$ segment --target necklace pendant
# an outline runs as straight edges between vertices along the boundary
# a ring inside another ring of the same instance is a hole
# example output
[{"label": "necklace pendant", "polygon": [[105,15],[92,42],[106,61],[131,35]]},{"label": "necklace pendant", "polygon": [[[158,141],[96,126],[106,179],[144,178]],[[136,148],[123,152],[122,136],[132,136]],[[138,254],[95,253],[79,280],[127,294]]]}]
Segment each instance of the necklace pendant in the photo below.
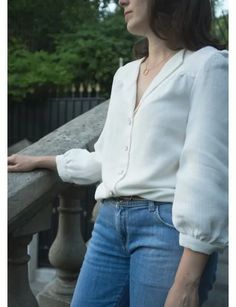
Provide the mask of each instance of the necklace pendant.
[{"label": "necklace pendant", "polygon": [[145,68],[143,72],[143,73],[145,76],[148,75],[149,71],[149,69]]}]

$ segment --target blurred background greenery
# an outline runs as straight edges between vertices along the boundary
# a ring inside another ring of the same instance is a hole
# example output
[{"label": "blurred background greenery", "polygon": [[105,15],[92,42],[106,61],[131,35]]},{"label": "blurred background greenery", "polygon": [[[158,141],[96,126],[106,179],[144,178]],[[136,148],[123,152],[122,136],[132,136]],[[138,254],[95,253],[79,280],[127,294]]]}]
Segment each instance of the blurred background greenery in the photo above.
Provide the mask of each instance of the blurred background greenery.
[{"label": "blurred background greenery", "polygon": [[[132,60],[132,48],[134,43],[138,38],[130,35],[126,30],[123,14],[116,1],[106,0],[69,0],[9,0],[8,5],[9,9],[8,16],[9,24],[8,28],[9,38],[9,102],[22,102],[28,97],[36,97],[47,92],[49,88],[54,88],[58,86],[69,86],[73,83],[78,84],[82,82],[99,83],[101,87],[101,94],[105,97],[109,97],[113,75],[119,65],[119,59],[122,58],[124,63]],[[228,12],[220,12],[224,5],[224,1],[218,0],[211,0],[214,7],[214,24],[213,31],[222,43],[228,43]]]}]

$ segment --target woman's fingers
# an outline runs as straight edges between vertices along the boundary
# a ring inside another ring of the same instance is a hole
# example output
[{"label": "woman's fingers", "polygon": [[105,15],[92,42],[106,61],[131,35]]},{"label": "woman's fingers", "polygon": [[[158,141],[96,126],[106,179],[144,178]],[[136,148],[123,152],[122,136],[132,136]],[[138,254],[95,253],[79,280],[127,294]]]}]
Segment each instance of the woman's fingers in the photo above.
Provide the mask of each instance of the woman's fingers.
[{"label": "woman's fingers", "polygon": [[20,165],[17,160],[18,160],[17,157],[18,159],[18,155],[14,154],[8,157],[8,171],[13,172],[20,171]]},{"label": "woman's fingers", "polygon": [[16,161],[16,155],[15,154],[8,157],[8,164],[14,164]]},{"label": "woman's fingers", "polygon": [[13,165],[9,164],[11,165],[8,165],[8,171],[10,172],[14,172],[19,171],[19,166],[17,164]]}]

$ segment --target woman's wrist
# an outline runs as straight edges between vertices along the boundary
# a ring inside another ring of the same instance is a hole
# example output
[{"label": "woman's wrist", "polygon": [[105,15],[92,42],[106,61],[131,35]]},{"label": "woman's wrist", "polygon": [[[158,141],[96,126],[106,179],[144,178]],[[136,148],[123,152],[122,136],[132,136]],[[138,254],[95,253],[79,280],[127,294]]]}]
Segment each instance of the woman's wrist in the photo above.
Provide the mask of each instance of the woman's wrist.
[{"label": "woman's wrist", "polygon": [[54,170],[56,170],[56,157],[54,156],[39,156],[35,157],[35,168],[44,168]]},{"label": "woman's wrist", "polygon": [[175,276],[174,286],[178,288],[195,288],[199,286],[200,282],[200,277],[198,276],[191,276],[182,274],[184,275]]}]

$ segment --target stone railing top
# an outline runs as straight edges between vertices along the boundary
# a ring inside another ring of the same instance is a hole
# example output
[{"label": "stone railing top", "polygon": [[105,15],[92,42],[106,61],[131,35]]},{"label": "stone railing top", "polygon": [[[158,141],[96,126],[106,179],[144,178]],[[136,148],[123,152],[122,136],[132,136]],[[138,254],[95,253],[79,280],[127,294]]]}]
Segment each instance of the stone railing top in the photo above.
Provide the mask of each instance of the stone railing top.
[{"label": "stone railing top", "polygon": [[[20,153],[28,155],[56,155],[61,154],[72,148],[89,148],[96,140],[99,136],[103,128],[107,111],[109,101],[105,101],[105,102],[95,107],[89,111],[81,115],[42,138],[37,142],[20,151]],[[45,199],[45,195],[52,193],[56,194],[59,189],[62,188],[62,184],[57,174],[53,172],[45,170],[36,170],[38,171],[23,173],[9,173],[8,178],[8,224],[10,228],[15,228],[14,225],[26,215],[30,217],[30,211],[34,212],[37,203]]]}]

